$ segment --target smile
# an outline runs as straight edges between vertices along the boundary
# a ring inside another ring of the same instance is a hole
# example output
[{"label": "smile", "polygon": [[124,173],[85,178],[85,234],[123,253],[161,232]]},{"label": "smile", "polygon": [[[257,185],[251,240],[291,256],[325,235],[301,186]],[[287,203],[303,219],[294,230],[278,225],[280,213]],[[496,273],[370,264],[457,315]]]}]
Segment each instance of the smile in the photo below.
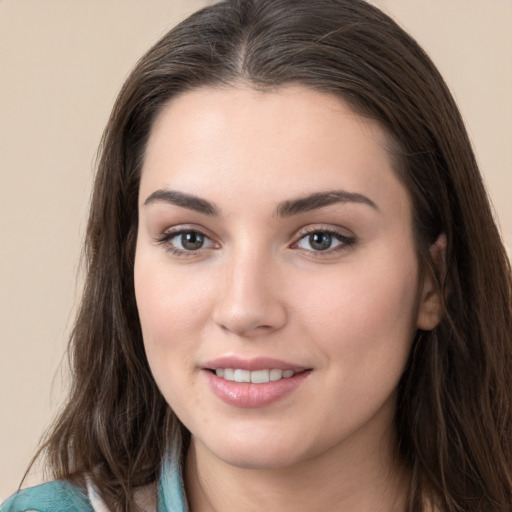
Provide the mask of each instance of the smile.
[{"label": "smile", "polygon": [[292,370],[270,369],[266,369],[251,371],[243,369],[221,368],[216,368],[215,371],[216,376],[228,381],[232,381],[240,383],[254,383],[256,384],[272,382],[293,377],[297,373]]},{"label": "smile", "polygon": [[[312,370],[305,369],[296,371],[289,369],[265,369],[253,370],[222,368],[218,368],[203,372],[203,373],[213,394],[230,406],[245,408],[254,408],[267,406],[293,393],[311,374]],[[233,381],[226,378],[226,372],[228,377],[232,377]],[[219,370],[223,377],[216,374]],[[271,376],[276,380],[271,380]]]}]

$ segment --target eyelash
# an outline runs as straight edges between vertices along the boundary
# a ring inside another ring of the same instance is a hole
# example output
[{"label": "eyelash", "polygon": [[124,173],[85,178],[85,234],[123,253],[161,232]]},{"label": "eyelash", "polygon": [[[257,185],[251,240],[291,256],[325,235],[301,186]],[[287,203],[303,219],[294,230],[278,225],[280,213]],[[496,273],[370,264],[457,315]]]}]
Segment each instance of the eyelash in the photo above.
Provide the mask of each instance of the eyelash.
[{"label": "eyelash", "polygon": [[349,250],[358,242],[354,236],[348,236],[341,233],[337,230],[332,228],[312,227],[303,231],[297,241],[292,244],[292,247],[297,246],[299,242],[312,235],[318,233],[331,236],[335,240],[341,243],[332,249],[330,248],[323,251],[319,250],[319,251],[297,248],[297,249],[308,253],[309,254],[314,254],[314,257],[321,258],[325,258],[331,256],[340,252]]},{"label": "eyelash", "polygon": [[181,228],[171,229],[164,232],[159,235],[156,240],[157,244],[163,245],[166,251],[174,255],[182,257],[192,257],[197,256],[200,251],[203,247],[195,251],[193,250],[182,250],[170,243],[172,239],[184,234],[194,234],[199,235],[206,240],[212,240],[204,233],[197,229],[179,227]]},{"label": "eyelash", "polygon": [[[321,258],[329,257],[335,253],[348,250],[354,246],[357,242],[355,237],[342,234],[338,231],[332,228],[312,227],[303,231],[297,239],[290,247],[294,248],[309,255],[314,254],[314,257]],[[220,246],[211,240],[205,233],[199,230],[190,228],[181,228],[171,229],[162,233],[156,238],[156,242],[161,245],[165,246],[165,250],[176,256],[183,257],[191,257],[198,256],[203,247],[196,250],[186,250],[180,249],[170,243],[172,239],[184,234],[193,234],[201,236],[206,240],[210,240],[215,247]],[[300,242],[313,234],[318,234],[318,233],[329,236],[341,243],[333,249],[320,250],[304,249],[297,246]]]}]

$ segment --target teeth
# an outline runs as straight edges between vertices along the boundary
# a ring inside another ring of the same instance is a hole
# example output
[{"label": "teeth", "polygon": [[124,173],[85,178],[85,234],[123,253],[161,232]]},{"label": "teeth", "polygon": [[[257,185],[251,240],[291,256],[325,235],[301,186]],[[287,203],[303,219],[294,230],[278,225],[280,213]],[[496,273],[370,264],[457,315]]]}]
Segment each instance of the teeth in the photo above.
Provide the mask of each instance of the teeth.
[{"label": "teeth", "polygon": [[230,381],[234,381],[235,379],[235,373],[233,369],[219,369],[224,372],[223,378],[226,380]]},{"label": "teeth", "polygon": [[236,369],[234,372],[234,378],[235,382],[251,382],[251,372],[247,370]]},{"label": "teeth", "polygon": [[269,373],[269,380],[272,381],[280,380],[282,377],[283,372],[279,369],[271,369]]},{"label": "teeth", "polygon": [[233,381],[243,383],[265,383],[280,380],[283,378],[291,378],[295,373],[293,370],[269,369],[253,371],[239,369],[219,368],[214,371],[217,376],[229,381]]},{"label": "teeth", "polygon": [[252,383],[264,383],[269,382],[269,378],[270,370],[258,370],[260,371],[256,371],[250,372],[250,379]]}]

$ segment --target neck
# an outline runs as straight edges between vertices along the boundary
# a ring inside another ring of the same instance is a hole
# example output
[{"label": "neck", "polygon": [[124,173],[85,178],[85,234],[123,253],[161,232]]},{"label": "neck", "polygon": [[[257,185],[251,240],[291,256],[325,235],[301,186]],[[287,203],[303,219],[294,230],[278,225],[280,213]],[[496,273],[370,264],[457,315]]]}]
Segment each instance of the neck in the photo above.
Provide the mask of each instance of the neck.
[{"label": "neck", "polygon": [[409,477],[404,465],[397,461],[391,435],[376,436],[370,444],[367,436],[364,444],[350,439],[319,456],[277,468],[254,469],[234,466],[219,458],[193,437],[186,460],[185,469],[185,481],[190,512],[224,512],[241,509],[245,512],[273,511],[286,512],[305,510],[313,512],[331,510],[351,512],[392,512],[405,511]]}]

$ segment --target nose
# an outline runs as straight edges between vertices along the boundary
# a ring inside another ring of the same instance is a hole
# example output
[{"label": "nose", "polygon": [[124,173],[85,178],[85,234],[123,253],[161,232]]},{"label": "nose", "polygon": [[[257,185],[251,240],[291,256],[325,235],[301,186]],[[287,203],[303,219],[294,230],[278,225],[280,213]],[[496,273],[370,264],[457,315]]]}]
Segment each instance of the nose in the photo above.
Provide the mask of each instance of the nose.
[{"label": "nose", "polygon": [[257,254],[248,250],[249,254],[241,254],[233,255],[230,262],[226,266],[221,278],[222,282],[213,315],[214,322],[224,330],[242,337],[251,338],[271,333],[283,327],[287,320],[287,310],[282,291],[279,284],[279,270],[276,262],[272,262],[271,257]]}]

